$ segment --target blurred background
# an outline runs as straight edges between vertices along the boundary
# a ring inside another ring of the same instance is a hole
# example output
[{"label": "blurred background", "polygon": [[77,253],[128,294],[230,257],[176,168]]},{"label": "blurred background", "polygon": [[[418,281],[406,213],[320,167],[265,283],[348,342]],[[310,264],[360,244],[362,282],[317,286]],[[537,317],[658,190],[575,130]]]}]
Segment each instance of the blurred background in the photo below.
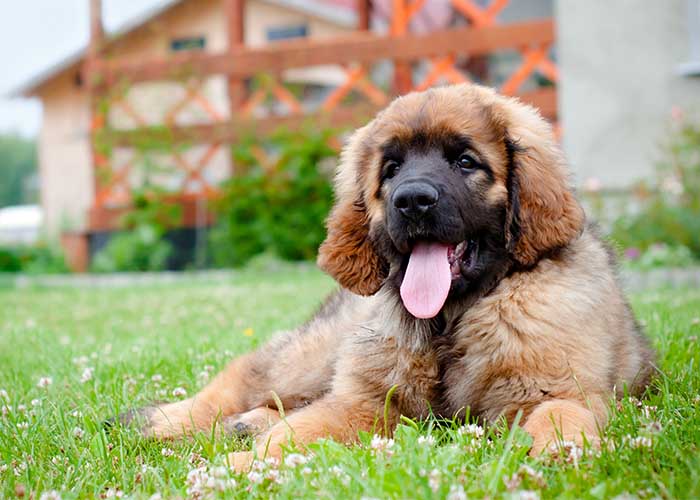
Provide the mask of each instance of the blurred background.
[{"label": "blurred background", "polygon": [[479,82],[534,105],[551,121],[567,155],[590,218],[598,221],[627,266],[639,268],[694,266],[700,258],[700,0],[635,1],[497,0],[27,0],[6,5],[0,21],[0,56],[7,62],[0,74],[0,272],[51,273],[179,270],[242,266],[252,259],[312,260],[324,235],[323,221],[332,203],[331,177],[344,139],[398,94],[451,83]]}]

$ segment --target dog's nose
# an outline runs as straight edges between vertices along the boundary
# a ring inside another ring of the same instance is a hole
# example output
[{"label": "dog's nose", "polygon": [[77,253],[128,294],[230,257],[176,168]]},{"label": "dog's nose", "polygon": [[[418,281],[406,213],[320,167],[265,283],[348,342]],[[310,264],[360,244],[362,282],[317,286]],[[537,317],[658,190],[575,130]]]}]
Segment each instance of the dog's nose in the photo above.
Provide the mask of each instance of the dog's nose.
[{"label": "dog's nose", "polygon": [[393,195],[393,205],[406,217],[414,220],[423,216],[431,209],[436,206],[439,198],[439,194],[436,188],[427,182],[412,182],[398,186]]}]

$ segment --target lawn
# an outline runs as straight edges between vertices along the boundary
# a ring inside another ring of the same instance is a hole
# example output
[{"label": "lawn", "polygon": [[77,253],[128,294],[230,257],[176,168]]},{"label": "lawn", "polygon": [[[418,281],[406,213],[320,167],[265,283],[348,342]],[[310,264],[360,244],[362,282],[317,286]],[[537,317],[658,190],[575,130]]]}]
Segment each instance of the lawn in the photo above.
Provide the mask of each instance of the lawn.
[{"label": "lawn", "polygon": [[404,421],[392,442],[362,435],[362,444],[350,448],[328,441],[314,445],[311,457],[293,455],[282,465],[260,463],[249,475],[234,475],[221,465],[226,452],[244,448],[248,443],[206,433],[181,442],[162,443],[140,439],[132,429],[118,428],[106,435],[100,423],[118,412],[156,400],[176,400],[194,393],[233,356],[255,348],[277,330],[293,326],[307,318],[334,284],[327,278],[311,268],[283,268],[273,272],[245,271],[224,283],[189,282],[165,285],[137,285],[119,288],[0,288],[0,497],[85,498],[120,496],[138,498],[219,496],[364,498],[569,498],[700,497],[700,353],[700,290],[643,292],[632,296],[633,306],[659,350],[662,375],[655,383],[657,389],[640,402],[627,398],[615,406],[602,451],[567,449],[546,457],[527,457],[528,438],[520,429],[487,429],[450,423]]}]

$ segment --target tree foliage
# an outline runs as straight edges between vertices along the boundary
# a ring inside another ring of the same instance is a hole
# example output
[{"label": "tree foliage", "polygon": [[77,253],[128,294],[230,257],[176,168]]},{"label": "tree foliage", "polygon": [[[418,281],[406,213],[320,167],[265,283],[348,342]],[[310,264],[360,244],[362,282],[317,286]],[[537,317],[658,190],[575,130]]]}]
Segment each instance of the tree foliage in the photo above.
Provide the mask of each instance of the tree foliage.
[{"label": "tree foliage", "polygon": [[17,205],[36,201],[36,193],[27,185],[32,177],[37,171],[36,143],[33,141],[14,134],[6,135],[0,135],[0,206]]}]

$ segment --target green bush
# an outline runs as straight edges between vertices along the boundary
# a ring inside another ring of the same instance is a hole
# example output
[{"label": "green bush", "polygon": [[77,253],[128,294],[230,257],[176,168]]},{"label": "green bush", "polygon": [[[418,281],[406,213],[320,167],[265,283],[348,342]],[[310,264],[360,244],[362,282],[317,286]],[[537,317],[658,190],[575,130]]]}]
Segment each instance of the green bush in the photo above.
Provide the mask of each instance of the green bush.
[{"label": "green bush", "polygon": [[122,220],[125,231],[113,236],[104,248],[97,253],[93,259],[91,267],[94,272],[142,271],[158,271],[166,268],[168,259],[173,251],[172,245],[163,238],[168,228],[176,226],[181,218],[181,208],[177,205],[167,202],[164,195],[161,191],[150,188],[135,195],[133,208]]},{"label": "green bush", "polygon": [[[628,258],[643,256],[649,249],[662,244],[671,249],[687,248],[695,260],[700,259],[700,124],[694,124],[684,121],[675,122],[671,139],[665,149],[664,159],[657,166],[656,177],[651,186],[640,185],[638,191],[644,194],[641,209],[636,214],[624,216],[614,222],[611,233],[612,239],[624,249]],[[671,261],[678,260],[668,254]],[[650,260],[658,261],[659,255]]]},{"label": "green bush", "polygon": [[64,273],[68,271],[62,252],[54,246],[43,243],[33,245],[21,245],[4,247],[0,247],[0,272],[22,272],[34,274],[45,274]]},{"label": "green bush", "polygon": [[32,203],[37,199],[36,187],[32,182],[37,170],[36,144],[33,140],[27,139],[15,134],[0,134],[0,182],[0,207],[19,204]]},{"label": "green bush", "polygon": [[[287,260],[312,260],[325,235],[323,223],[332,203],[332,189],[328,173],[323,173],[319,167],[326,160],[334,158],[338,154],[328,143],[331,131],[301,133],[281,132],[266,139],[264,144],[252,138],[234,148],[233,154],[237,174],[224,185],[222,197],[216,205],[217,223],[210,233],[210,252],[216,266],[242,266],[256,255],[267,252]],[[263,147],[274,161],[261,163],[259,153]]]}]

